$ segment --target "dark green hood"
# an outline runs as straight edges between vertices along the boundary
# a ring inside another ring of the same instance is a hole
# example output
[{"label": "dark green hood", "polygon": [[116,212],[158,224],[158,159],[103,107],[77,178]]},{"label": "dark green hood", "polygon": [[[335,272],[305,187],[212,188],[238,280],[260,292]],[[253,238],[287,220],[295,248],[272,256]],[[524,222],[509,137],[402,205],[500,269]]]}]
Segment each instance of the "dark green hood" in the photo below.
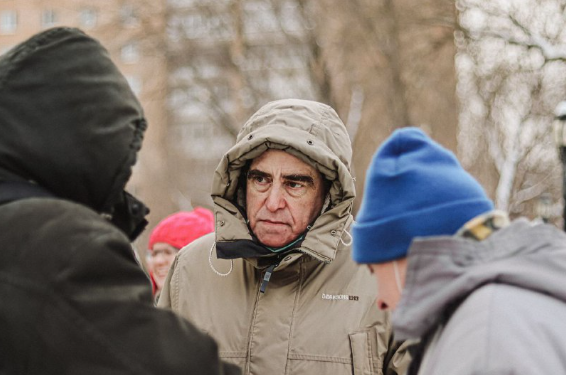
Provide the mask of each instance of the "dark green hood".
[{"label": "dark green hood", "polygon": [[84,204],[100,212],[111,212],[113,207],[121,198],[124,187],[131,174],[146,126],[142,108],[125,79],[111,60],[107,50],[98,42],[77,29],[67,28],[55,28],[38,34],[11,50],[0,58],[0,181],[33,181],[57,197]]}]

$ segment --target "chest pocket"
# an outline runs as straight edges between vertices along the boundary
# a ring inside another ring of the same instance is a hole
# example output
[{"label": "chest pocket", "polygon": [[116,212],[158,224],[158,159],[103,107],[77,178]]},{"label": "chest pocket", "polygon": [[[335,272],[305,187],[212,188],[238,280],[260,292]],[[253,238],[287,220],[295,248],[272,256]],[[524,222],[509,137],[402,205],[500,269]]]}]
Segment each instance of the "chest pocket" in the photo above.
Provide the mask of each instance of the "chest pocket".
[{"label": "chest pocket", "polygon": [[383,375],[382,364],[384,359],[385,353],[381,353],[387,347],[385,343],[380,343],[377,330],[373,327],[363,331],[355,332],[349,335],[352,357],[353,375]]}]

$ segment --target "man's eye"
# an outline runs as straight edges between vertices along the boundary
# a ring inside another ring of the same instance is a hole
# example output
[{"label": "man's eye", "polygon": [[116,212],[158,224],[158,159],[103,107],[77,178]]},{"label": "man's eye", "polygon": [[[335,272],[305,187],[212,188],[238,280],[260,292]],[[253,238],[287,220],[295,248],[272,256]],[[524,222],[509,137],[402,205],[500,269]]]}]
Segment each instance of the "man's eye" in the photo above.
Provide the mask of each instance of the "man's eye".
[{"label": "man's eye", "polygon": [[263,176],[254,176],[253,178],[254,182],[258,183],[259,184],[268,184],[269,182],[267,178]]},{"label": "man's eye", "polygon": [[293,189],[300,189],[304,187],[305,185],[299,182],[297,182],[291,181],[287,183],[287,186]]},{"label": "man's eye", "polygon": [[308,185],[302,182],[293,181],[289,181],[285,183],[285,188],[290,196],[295,197],[297,198],[302,196],[308,191],[307,186]]}]

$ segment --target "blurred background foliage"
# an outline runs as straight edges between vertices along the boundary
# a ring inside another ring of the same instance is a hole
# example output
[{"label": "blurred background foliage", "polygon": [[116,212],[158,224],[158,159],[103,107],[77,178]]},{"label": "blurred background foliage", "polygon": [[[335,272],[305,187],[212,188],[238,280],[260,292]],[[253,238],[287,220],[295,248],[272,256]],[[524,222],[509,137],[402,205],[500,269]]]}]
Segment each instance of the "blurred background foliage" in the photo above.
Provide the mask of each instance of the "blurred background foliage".
[{"label": "blurred background foliage", "polygon": [[[356,211],[362,199],[365,170],[376,148],[396,127],[419,126],[460,157],[465,168],[478,178],[499,209],[508,210],[513,215],[542,216],[560,226],[562,219],[562,168],[552,134],[555,107],[566,98],[566,0],[293,0],[100,0],[95,3],[82,0],[4,0],[0,6],[0,47],[5,49],[40,29],[63,24],[82,27],[106,45],[145,105],[150,125],[129,189],[151,206],[150,228],[169,213],[201,206],[211,208],[210,185],[219,158],[232,145],[239,130],[253,112],[270,100],[292,97],[315,100],[332,105],[344,121],[352,138],[358,195]],[[5,22],[25,26],[24,31],[4,32]],[[148,231],[136,244],[143,253]]]}]

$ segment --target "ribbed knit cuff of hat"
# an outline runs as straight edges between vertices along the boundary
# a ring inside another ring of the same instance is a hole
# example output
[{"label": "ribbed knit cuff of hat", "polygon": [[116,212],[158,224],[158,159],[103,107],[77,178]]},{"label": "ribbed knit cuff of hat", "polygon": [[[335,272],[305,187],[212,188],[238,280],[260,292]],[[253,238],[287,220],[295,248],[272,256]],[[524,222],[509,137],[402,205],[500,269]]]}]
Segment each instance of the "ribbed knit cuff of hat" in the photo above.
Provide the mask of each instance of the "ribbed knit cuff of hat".
[{"label": "ribbed knit cuff of hat", "polygon": [[487,199],[475,199],[454,201],[417,211],[412,211],[399,215],[380,220],[368,222],[355,222],[352,229],[353,237],[353,246],[352,257],[357,263],[368,264],[383,263],[405,257],[414,238],[430,236],[432,232],[436,235],[453,235],[467,222],[472,218],[492,210],[494,205]]}]

